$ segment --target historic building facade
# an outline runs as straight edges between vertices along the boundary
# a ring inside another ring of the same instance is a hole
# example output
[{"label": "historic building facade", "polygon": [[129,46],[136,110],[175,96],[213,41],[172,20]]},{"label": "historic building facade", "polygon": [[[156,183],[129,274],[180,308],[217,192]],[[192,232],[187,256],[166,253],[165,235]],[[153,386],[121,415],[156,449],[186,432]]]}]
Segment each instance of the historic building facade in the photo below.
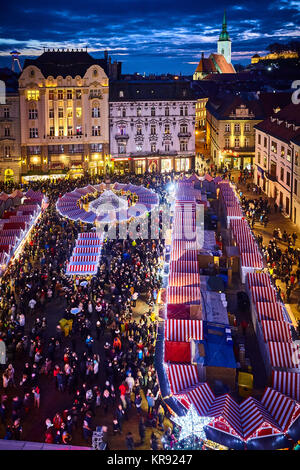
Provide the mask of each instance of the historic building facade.
[{"label": "historic building facade", "polygon": [[21,170],[20,128],[20,112],[17,75],[6,68],[0,75],[0,79],[5,83],[5,103],[0,104],[0,180],[5,182],[10,181],[19,181]]},{"label": "historic building facade", "polygon": [[209,142],[212,160],[216,166],[224,166],[235,169],[246,168],[251,168],[254,159],[255,149],[255,132],[254,125],[258,123],[262,118],[258,111],[256,101],[249,101],[238,96],[232,95],[219,99],[211,100],[206,104],[207,114],[207,142]]},{"label": "historic building facade", "polygon": [[110,151],[115,173],[124,173],[132,171],[138,174],[142,174],[147,171],[169,172],[173,170],[179,172],[194,168],[195,144],[195,107],[196,101],[189,82],[176,80],[172,81],[124,81],[110,82]]},{"label": "historic building facade", "polygon": [[81,175],[85,170],[93,174],[104,172],[109,165],[108,97],[109,93],[108,63],[106,59],[94,59],[85,51],[68,51],[46,51],[38,58],[34,60],[26,60],[19,81],[21,125],[21,139],[22,173],[25,177],[35,175],[40,176],[52,174],[67,174],[71,176]]},{"label": "historic building facade", "polygon": [[300,227],[300,211],[299,194],[300,168],[299,153],[300,131],[300,105],[295,105],[291,103],[287,106],[277,113],[264,120],[256,126],[256,140],[254,174],[254,179],[257,185],[270,197],[274,198],[285,214],[295,223]]}]

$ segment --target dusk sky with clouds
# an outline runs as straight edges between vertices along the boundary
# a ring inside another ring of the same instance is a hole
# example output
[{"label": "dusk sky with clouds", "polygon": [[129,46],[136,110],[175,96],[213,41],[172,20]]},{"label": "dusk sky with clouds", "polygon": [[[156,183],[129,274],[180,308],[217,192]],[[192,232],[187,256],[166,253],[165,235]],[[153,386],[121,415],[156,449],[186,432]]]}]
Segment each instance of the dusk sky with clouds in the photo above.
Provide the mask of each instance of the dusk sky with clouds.
[{"label": "dusk sky with clouds", "polygon": [[207,55],[212,52],[216,52],[216,45],[221,29],[223,13],[226,7],[228,29],[232,42],[232,63],[249,63],[252,55],[257,52],[263,54],[270,43],[300,39],[300,2],[294,0],[256,1],[222,2],[218,0],[211,2],[196,2],[192,0],[123,0],[95,1],[91,0],[66,2],[33,0],[27,4],[22,1],[5,2],[1,9],[0,42],[0,66],[11,66],[9,51],[16,49],[22,53],[21,59],[39,55],[45,47],[55,48],[62,47],[68,48],[88,47],[88,51],[95,57],[102,57],[106,48],[114,60],[123,61],[123,73],[132,73],[136,71],[142,73],[175,73],[192,74],[199,60],[202,51]]}]

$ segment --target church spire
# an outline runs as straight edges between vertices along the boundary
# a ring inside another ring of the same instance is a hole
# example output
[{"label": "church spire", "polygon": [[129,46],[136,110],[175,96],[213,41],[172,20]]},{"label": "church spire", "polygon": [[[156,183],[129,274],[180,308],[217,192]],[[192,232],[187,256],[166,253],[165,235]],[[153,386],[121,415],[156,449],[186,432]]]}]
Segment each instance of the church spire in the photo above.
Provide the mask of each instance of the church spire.
[{"label": "church spire", "polygon": [[229,35],[227,31],[226,13],[226,11],[224,8],[224,12],[222,26],[222,31],[219,38],[220,41],[228,41],[229,39]]}]

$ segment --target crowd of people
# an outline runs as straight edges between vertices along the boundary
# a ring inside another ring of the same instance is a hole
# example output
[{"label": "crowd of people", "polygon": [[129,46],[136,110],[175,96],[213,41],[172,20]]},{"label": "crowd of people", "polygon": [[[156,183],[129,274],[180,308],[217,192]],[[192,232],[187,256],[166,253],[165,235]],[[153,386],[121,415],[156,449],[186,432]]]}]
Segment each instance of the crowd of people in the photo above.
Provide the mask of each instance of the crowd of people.
[{"label": "crowd of people", "polygon": [[[66,264],[71,255],[79,231],[90,230],[92,226],[87,226],[62,218],[55,209],[55,201],[66,192],[82,186],[101,182],[100,178],[85,177],[80,180],[63,180],[59,182],[36,182],[30,186],[35,190],[40,189],[48,196],[49,204],[34,228],[19,257],[11,263],[1,280],[1,296],[0,341],[6,344],[6,364],[2,366],[2,389],[0,409],[2,428],[1,437],[7,439],[21,439],[30,440],[30,435],[23,430],[33,409],[38,413],[45,408],[46,401],[51,400],[51,390],[55,390],[64,397],[58,401],[62,407],[57,410],[55,402],[46,408],[53,412],[44,421],[44,439],[46,443],[65,444],[84,442],[91,446],[93,432],[98,424],[97,409],[112,431],[112,435],[122,433],[123,422],[129,419],[132,414],[137,414],[140,445],[144,443],[146,426],[163,430],[163,419],[165,411],[162,405],[156,374],[153,365],[156,335],[154,307],[161,281],[160,272],[163,263],[164,241],[160,234],[155,240],[139,238],[132,241],[129,234],[127,239],[105,240],[97,275],[86,279],[65,275]],[[167,197],[166,185],[172,180],[172,176],[147,174],[143,176],[117,177],[111,180],[141,184],[159,193],[161,203],[166,203]],[[139,224],[138,230],[149,229],[150,219],[147,215]],[[154,448],[159,447],[154,431],[148,445]],[[127,435],[123,446],[131,447],[135,445]],[[139,299],[144,312],[137,313],[136,306]],[[142,411],[143,399],[148,408]],[[109,448],[109,437],[105,445]]]}]

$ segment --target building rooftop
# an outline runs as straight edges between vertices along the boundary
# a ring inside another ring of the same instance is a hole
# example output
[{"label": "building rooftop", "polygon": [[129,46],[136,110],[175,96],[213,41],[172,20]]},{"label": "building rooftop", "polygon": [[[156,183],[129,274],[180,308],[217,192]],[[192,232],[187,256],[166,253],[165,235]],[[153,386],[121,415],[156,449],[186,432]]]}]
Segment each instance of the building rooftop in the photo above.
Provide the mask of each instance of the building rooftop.
[{"label": "building rooftop", "polygon": [[300,138],[300,104],[295,104],[291,103],[286,106],[280,111],[272,114],[272,115],[255,126],[259,130],[265,133],[269,134],[278,139],[289,143],[291,141],[298,142]]},{"label": "building rooftop", "polygon": [[196,100],[195,94],[191,88],[190,83],[186,81],[175,80],[163,81],[165,80],[143,81],[136,80],[138,81],[111,81],[109,91],[109,100],[113,102],[136,101],[164,101],[181,100],[183,101]]},{"label": "building rooftop", "polygon": [[107,58],[99,59],[92,57],[88,52],[80,50],[68,50],[66,51],[46,51],[35,59],[26,59],[24,63],[23,70],[27,67],[33,65],[39,68],[45,77],[51,76],[55,77],[60,76],[65,77],[69,75],[73,78],[78,75],[83,77],[89,67],[93,65],[100,65],[108,75],[108,63]]}]

